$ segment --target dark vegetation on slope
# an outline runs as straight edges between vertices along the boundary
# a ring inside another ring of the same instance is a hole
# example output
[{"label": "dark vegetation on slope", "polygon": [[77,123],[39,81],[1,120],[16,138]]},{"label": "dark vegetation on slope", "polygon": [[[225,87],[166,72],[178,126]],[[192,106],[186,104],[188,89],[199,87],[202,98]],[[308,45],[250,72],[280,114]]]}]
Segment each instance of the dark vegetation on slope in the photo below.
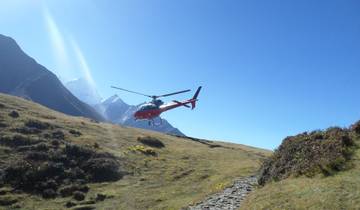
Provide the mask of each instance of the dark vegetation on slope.
[{"label": "dark vegetation on slope", "polygon": [[154,137],[150,136],[141,136],[137,138],[137,142],[138,141],[143,144],[151,147],[160,148],[161,148],[166,146],[161,141]]},{"label": "dark vegetation on slope", "polygon": [[17,96],[39,103],[47,107],[69,115],[86,117],[100,121],[104,121],[106,120],[90,106],[82,102],[70,93],[62,84],[55,74],[51,72],[43,66],[39,64],[32,58],[26,54],[12,38],[0,34],[0,92]]},{"label": "dark vegetation on slope", "polygon": [[33,119],[22,118],[21,114],[15,111],[11,111],[7,120],[3,119],[6,117],[0,115],[0,157],[0,186],[7,186],[11,187],[15,190],[19,190],[28,193],[41,195],[45,198],[49,198],[74,196],[74,199],[80,199],[85,196],[80,195],[88,192],[89,188],[86,184],[89,183],[114,181],[121,179],[124,174],[120,169],[121,160],[111,154],[99,151],[95,148],[74,144],[67,141],[67,136],[78,137],[82,134],[75,130],[66,130],[58,126],[45,122]]},{"label": "dark vegetation on slope", "polygon": [[303,175],[311,177],[320,174],[327,176],[332,175],[339,171],[345,170],[351,168],[351,162],[350,160],[357,146],[354,139],[358,139],[360,135],[360,121],[349,128],[344,129],[336,127],[330,128],[324,131],[314,131],[310,133],[305,132],[305,133],[285,138],[280,146],[269,159],[263,163],[259,180],[259,184],[262,185],[270,181],[276,181],[284,179],[291,176],[299,176]]}]

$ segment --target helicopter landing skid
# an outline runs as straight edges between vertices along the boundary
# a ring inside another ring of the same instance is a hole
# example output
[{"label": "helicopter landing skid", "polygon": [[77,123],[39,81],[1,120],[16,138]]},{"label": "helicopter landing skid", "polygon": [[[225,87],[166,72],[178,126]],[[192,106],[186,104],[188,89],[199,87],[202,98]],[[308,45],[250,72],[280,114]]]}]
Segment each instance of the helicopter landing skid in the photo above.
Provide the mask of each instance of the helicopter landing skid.
[{"label": "helicopter landing skid", "polygon": [[161,122],[157,123],[156,122],[154,118],[153,119],[149,119],[148,121],[148,125],[151,126],[158,127],[156,126],[161,126],[163,123],[161,118],[159,118],[160,120],[159,121]]}]

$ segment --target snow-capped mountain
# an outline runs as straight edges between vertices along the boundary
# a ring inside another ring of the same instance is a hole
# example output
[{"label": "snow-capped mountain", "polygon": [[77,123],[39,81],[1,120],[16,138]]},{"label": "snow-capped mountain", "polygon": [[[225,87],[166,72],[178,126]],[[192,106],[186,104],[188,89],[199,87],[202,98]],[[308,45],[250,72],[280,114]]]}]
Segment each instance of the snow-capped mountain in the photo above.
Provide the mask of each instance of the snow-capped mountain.
[{"label": "snow-capped mountain", "polygon": [[114,95],[107,99],[102,101],[100,104],[95,105],[95,109],[105,117],[105,118],[114,123],[123,124],[123,117],[131,108],[135,108],[135,106],[131,106],[125,103],[118,95]]},{"label": "snow-capped mountain", "polygon": [[66,88],[71,91],[74,95],[82,101],[88,104],[93,106],[94,105],[101,103],[101,97],[98,93],[96,89],[86,80],[82,78],[80,78],[65,83]]},{"label": "snow-capped mountain", "polygon": [[[127,126],[140,128],[145,129],[152,130],[165,133],[184,136],[184,135],[181,131],[174,127],[166,120],[161,118],[163,124],[156,126],[149,126],[148,121],[135,121],[133,115],[141,104],[136,106],[132,105],[129,105],[122,100],[119,96],[115,95],[105,100],[100,104],[96,105],[95,108],[100,113],[108,120],[114,123]],[[157,121],[161,121],[158,118]]]}]

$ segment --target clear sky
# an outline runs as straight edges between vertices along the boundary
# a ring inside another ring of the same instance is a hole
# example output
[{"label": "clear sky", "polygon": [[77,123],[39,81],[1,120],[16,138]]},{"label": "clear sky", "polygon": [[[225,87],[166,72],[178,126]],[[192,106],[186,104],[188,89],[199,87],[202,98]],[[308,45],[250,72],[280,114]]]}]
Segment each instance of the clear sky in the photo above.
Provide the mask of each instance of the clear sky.
[{"label": "clear sky", "polygon": [[[192,111],[182,108],[163,114],[172,124],[190,136],[234,142],[272,149],[277,147],[284,137],[302,132],[336,125],[347,126],[360,118],[360,1],[354,0],[151,0],[0,0],[0,33],[13,37],[27,53],[56,74],[64,81],[79,77],[85,77],[96,87],[101,95],[105,98],[117,93],[128,103],[137,104],[148,100],[140,96],[123,93],[110,89],[110,84],[150,94],[160,94],[190,88],[194,91],[200,84],[204,87],[196,110]],[[191,97],[193,93],[188,93],[175,98],[182,99]]]}]

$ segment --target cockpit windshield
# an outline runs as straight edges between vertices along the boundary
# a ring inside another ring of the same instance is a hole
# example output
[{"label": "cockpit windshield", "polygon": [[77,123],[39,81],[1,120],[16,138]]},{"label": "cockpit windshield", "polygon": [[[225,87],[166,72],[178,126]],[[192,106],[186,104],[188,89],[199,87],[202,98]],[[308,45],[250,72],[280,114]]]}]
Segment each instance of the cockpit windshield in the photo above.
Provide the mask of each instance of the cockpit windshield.
[{"label": "cockpit windshield", "polygon": [[151,103],[146,103],[148,104],[145,104],[141,106],[140,107],[138,110],[139,111],[144,111],[156,109],[159,108],[157,106]]}]

